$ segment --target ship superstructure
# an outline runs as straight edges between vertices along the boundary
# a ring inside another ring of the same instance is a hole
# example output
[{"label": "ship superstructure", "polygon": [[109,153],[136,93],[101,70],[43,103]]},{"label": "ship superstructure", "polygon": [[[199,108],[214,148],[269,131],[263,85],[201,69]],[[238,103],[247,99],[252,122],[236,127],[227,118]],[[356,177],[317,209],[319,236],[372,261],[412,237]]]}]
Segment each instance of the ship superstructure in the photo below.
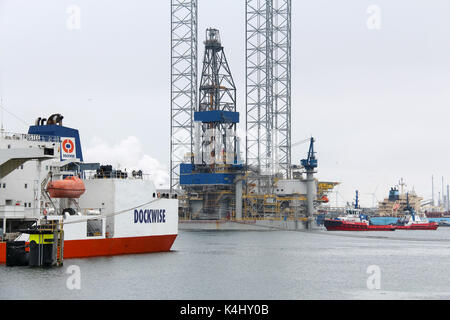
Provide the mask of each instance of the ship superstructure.
[{"label": "ship superstructure", "polygon": [[404,193],[403,188],[393,187],[389,190],[389,197],[378,203],[378,216],[392,216],[396,217],[403,214],[404,211],[410,206],[417,212],[421,211],[421,202],[423,198],[417,195],[413,189],[409,193]]},{"label": "ship superstructure", "polygon": [[[0,155],[6,156],[16,153],[24,157],[19,159],[10,156],[9,165],[9,173],[0,180],[0,218],[2,222],[2,240],[20,240],[28,243],[38,231],[40,223],[46,225],[49,221],[62,226],[64,231],[64,258],[82,257],[163,251],[169,251],[178,233],[178,200],[170,197],[161,197],[150,178],[140,170],[135,170],[130,173],[114,169],[110,166],[84,162],[78,130],[62,126],[62,115],[56,114],[46,119],[39,118],[34,125],[30,126],[28,134],[20,135],[2,135],[0,139]],[[5,262],[6,248],[5,242],[0,242],[0,262]],[[32,150],[28,155],[21,152],[24,148]],[[42,154],[34,154],[42,148]]]}]

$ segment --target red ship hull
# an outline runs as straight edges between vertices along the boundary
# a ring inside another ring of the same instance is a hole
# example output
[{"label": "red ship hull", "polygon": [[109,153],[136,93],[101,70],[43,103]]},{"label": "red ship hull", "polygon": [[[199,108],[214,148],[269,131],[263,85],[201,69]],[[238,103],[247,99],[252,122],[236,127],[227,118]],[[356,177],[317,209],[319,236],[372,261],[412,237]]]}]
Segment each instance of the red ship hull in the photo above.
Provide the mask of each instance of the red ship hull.
[{"label": "red ship hull", "polygon": [[345,221],[330,219],[324,219],[324,225],[327,231],[395,231],[397,227],[390,225],[369,225],[363,222],[355,222]]},{"label": "red ship hull", "polygon": [[[110,256],[128,254],[148,253],[157,252],[164,252],[169,251],[177,236],[178,235],[164,235],[160,236],[150,236],[140,237],[118,238],[95,239],[77,240],[68,240],[64,241],[64,259],[103,256]],[[0,242],[0,263],[6,263],[6,242]]]},{"label": "red ship hull", "polygon": [[396,226],[396,229],[405,230],[435,230],[439,227],[438,223],[432,222],[433,223],[415,224],[414,224],[406,226]]}]

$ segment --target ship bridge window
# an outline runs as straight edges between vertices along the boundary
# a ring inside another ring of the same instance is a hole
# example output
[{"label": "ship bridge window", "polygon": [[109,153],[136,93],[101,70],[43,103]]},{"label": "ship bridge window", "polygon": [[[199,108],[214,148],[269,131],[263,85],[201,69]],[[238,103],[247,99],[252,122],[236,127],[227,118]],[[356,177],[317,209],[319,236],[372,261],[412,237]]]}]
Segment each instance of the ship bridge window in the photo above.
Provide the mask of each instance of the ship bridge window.
[{"label": "ship bridge window", "polygon": [[87,237],[103,236],[102,235],[102,229],[103,231],[102,224],[102,220],[100,219],[92,219],[87,221]]}]

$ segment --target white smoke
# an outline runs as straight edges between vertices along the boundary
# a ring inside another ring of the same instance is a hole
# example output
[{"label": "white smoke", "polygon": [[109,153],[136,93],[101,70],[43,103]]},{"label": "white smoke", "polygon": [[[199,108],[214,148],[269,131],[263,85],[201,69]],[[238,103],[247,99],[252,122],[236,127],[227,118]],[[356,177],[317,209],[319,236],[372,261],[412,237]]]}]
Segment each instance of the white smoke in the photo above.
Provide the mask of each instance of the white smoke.
[{"label": "white smoke", "polygon": [[112,165],[114,169],[126,170],[129,174],[133,170],[142,170],[144,174],[149,174],[154,183],[157,188],[168,188],[169,184],[169,171],[166,166],[162,164],[156,159],[147,154],[145,155],[143,146],[139,139],[134,136],[130,136],[113,145],[112,145],[97,137],[93,138],[88,146],[84,150],[84,162],[98,162],[102,165]]}]

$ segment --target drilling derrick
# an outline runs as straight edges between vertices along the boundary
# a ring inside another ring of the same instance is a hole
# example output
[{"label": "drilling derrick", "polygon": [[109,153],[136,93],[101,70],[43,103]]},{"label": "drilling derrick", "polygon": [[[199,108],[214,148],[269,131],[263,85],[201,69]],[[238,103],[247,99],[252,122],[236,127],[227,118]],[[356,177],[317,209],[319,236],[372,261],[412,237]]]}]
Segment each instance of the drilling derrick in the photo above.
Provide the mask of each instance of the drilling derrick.
[{"label": "drilling derrick", "polygon": [[226,57],[223,48],[221,44],[219,31],[215,29],[207,29],[206,35],[204,59],[199,91],[200,101],[198,110],[194,115],[194,121],[201,122],[201,161],[195,161],[196,163],[209,164],[212,170],[216,170],[215,164],[237,164],[236,136],[236,125],[239,120],[239,115],[236,111],[236,89]]},{"label": "drilling derrick", "polygon": [[[195,137],[194,149],[199,151],[190,159],[190,163],[184,163],[180,165],[180,183],[185,193],[187,201],[184,210],[184,217],[191,219],[215,219],[232,218],[241,206],[235,202],[236,176],[243,174],[244,169],[238,158],[239,153],[238,142],[236,135],[236,126],[239,121],[239,114],[236,110],[236,89],[220,38],[219,30],[210,28],[206,30],[205,50],[199,92],[199,102],[198,107],[194,114],[194,120],[201,134]],[[238,183],[238,189],[241,190],[242,186]]]}]

